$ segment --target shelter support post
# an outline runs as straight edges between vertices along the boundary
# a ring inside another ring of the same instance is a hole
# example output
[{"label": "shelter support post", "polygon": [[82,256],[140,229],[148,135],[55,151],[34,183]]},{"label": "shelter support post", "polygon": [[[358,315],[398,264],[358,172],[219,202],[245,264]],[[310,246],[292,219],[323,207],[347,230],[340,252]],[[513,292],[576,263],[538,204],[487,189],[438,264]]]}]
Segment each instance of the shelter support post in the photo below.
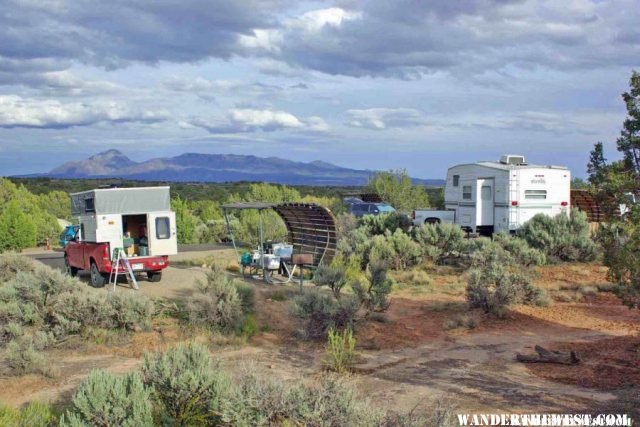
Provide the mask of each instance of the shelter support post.
[{"label": "shelter support post", "polygon": [[259,252],[261,260],[262,268],[263,279],[267,281],[267,272],[265,267],[264,246],[263,222],[262,217],[262,209],[258,209],[259,219],[259,235],[260,241]]},{"label": "shelter support post", "polygon": [[233,247],[239,264],[241,264],[241,261],[239,253],[236,245],[234,236],[230,226],[230,224],[227,213],[227,209],[223,207],[223,213],[225,220],[228,235],[231,237]]}]

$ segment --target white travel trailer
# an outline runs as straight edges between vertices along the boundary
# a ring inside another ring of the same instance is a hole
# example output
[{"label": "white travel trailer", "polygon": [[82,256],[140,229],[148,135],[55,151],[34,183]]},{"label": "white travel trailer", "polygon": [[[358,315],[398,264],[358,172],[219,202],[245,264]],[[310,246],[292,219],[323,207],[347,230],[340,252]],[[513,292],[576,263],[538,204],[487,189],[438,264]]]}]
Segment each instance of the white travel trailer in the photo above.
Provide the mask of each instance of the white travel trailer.
[{"label": "white travel trailer", "polygon": [[535,215],[541,213],[551,216],[562,214],[569,214],[571,174],[569,170],[562,166],[528,165],[523,155],[505,155],[498,161],[483,161],[471,164],[463,164],[452,167],[448,170],[445,192],[445,209],[455,211],[455,222],[467,230],[483,234],[514,231]]}]

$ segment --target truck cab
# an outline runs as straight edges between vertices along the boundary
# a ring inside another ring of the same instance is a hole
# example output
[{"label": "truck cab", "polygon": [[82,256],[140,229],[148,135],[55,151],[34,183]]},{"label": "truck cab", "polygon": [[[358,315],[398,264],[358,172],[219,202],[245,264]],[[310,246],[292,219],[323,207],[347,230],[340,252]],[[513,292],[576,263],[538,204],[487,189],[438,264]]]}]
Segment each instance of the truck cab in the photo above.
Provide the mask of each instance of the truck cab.
[{"label": "truck cab", "polygon": [[79,232],[80,226],[76,224],[77,225],[70,225],[66,226],[62,232],[59,237],[59,243],[62,248],[65,248],[68,243],[72,241],[76,240],[78,232]]}]

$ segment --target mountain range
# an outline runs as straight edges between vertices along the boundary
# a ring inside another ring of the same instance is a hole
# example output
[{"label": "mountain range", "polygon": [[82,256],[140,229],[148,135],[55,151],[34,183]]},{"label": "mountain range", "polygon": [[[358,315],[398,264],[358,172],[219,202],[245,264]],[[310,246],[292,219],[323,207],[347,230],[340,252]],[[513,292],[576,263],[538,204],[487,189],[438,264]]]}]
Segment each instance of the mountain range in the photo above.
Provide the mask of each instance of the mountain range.
[{"label": "mountain range", "polygon": [[[257,181],[295,185],[364,185],[376,171],[344,168],[323,161],[299,162],[273,157],[264,158],[248,155],[210,154],[187,153],[172,157],[155,158],[140,162],[133,161],[118,150],[111,149],[92,156],[85,160],[67,162],[47,173],[29,176],[44,176],[54,178],[116,178],[136,180],[186,182],[212,182]],[[439,179],[413,179],[414,183],[437,186],[444,185],[444,181]]]}]

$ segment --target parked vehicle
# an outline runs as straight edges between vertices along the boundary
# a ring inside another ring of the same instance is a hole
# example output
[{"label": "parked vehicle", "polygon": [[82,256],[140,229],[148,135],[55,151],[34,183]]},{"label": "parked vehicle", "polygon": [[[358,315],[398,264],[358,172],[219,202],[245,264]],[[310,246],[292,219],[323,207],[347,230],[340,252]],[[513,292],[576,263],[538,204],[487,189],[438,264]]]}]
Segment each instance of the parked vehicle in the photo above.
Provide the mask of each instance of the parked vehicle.
[{"label": "parked vehicle", "polygon": [[488,235],[497,232],[513,232],[535,215],[541,213],[551,216],[562,214],[569,215],[571,174],[567,168],[562,166],[544,166],[527,164],[524,155],[505,155],[498,161],[485,161],[454,166],[448,169],[445,191],[445,211],[415,210],[413,216],[415,225],[427,222],[448,222],[457,224],[467,231]]},{"label": "parked vehicle", "polygon": [[413,211],[412,220],[414,225],[430,224],[441,223],[455,223],[455,210],[435,210],[417,209]]},{"label": "parked vehicle", "polygon": [[343,199],[343,202],[350,206],[352,205],[364,203],[360,198],[354,197],[348,197]]},{"label": "parked vehicle", "polygon": [[59,243],[62,248],[65,248],[69,241],[75,240],[80,227],[81,226],[77,225],[70,225],[65,227],[59,238]]},{"label": "parked vehicle", "polygon": [[361,217],[367,215],[377,215],[381,214],[392,213],[396,211],[393,207],[388,204],[384,203],[357,203],[349,206],[349,212],[357,217]]},{"label": "parked vehicle", "polygon": [[146,273],[149,280],[154,282],[161,281],[162,270],[169,265],[168,256],[177,254],[177,243],[175,213],[170,210],[170,194],[169,187],[139,187],[137,188],[105,188],[71,194],[72,214],[78,217],[79,229],[75,240],[69,241],[65,248],[65,263],[68,273],[73,276],[80,270],[90,271],[92,285],[98,287],[105,285],[114,266],[116,248],[122,248],[129,259],[134,273]]}]

